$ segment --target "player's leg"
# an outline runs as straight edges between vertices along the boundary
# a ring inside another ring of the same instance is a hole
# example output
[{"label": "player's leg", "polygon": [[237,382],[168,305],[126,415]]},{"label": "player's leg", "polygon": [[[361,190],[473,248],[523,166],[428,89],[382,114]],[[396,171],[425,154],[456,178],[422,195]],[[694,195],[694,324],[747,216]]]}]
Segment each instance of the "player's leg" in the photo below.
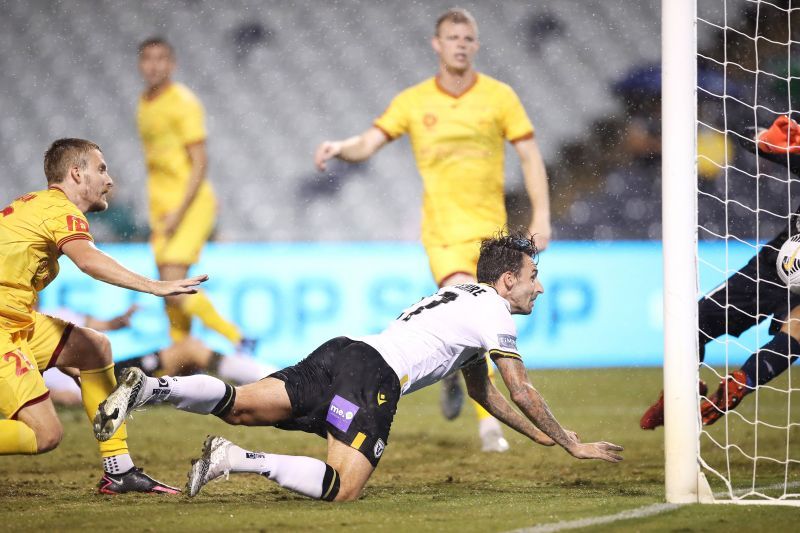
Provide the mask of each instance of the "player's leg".
[{"label": "player's leg", "polygon": [[[703,297],[698,302],[698,333],[699,361],[704,361],[706,345],[722,335],[738,336],[774,313],[786,315],[786,297],[775,269],[777,250],[785,239],[783,235],[779,235],[762,248],[748,263],[732,275],[722,284]],[[664,413],[663,390],[657,401],[646,410],[640,421],[640,428],[651,430],[663,425]],[[705,396],[707,392],[707,385],[701,380],[698,385],[700,395]],[[704,401],[705,409],[710,409]]]},{"label": "player's leg", "polygon": [[[89,328],[76,327],[59,319],[37,313],[35,331],[30,344],[39,364],[46,368],[52,366],[76,368],[80,371],[81,397],[85,411],[91,422],[99,403],[112,392],[116,384],[110,343],[105,335]],[[99,484],[100,492],[112,494],[129,492],[178,493],[177,489],[161,483],[144,474],[135,466],[128,449],[126,428],[123,424],[108,440],[98,443],[105,473]]]},{"label": "player's leg", "polygon": [[[185,278],[191,265],[197,263],[201,252],[213,229],[215,219],[216,207],[213,198],[205,196],[198,196],[189,208],[180,224],[172,236],[157,243],[154,240],[154,253],[161,280],[172,280]],[[197,317],[209,328],[223,335],[236,346],[242,345],[243,337],[238,327],[220,315],[204,291],[201,290],[194,294],[166,298],[168,313],[177,318],[181,312],[188,317]],[[186,336],[172,336],[177,342]],[[184,326],[186,322],[178,321],[175,326]],[[187,336],[189,331],[187,326],[186,331]]]},{"label": "player's leg", "polygon": [[773,338],[751,355],[740,368],[722,379],[716,392],[701,402],[701,414],[704,425],[712,425],[728,411],[736,408],[746,395],[750,394],[757,387],[767,383],[785,371],[800,355],[800,305],[792,309]]},{"label": "player's leg", "polygon": [[0,413],[5,419],[0,421],[0,455],[44,453],[56,447],[61,440],[62,428],[56,415],[46,387],[24,338],[27,334],[19,333],[11,334],[0,330],[0,409]]}]

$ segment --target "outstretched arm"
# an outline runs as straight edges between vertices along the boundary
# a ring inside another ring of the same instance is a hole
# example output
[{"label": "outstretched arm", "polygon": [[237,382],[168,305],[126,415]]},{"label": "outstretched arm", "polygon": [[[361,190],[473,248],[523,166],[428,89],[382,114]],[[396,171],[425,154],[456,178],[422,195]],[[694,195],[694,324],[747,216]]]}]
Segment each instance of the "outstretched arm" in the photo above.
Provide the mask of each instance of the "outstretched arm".
[{"label": "outstretched arm", "polygon": [[537,246],[540,251],[546,248],[549,243],[552,231],[551,226],[550,204],[548,182],[545,166],[535,138],[531,138],[513,143],[519,156],[526,189],[531,203],[532,217],[529,230],[534,237]]},{"label": "outstretched arm", "polygon": [[547,446],[553,446],[555,442],[540,430],[529,420],[518,413],[492,383],[488,378],[487,365],[485,357],[482,361],[466,368],[462,369],[469,396],[481,405],[493,416],[508,426],[538,443]]},{"label": "outstretched arm", "polygon": [[62,247],[62,252],[70,258],[81,271],[98,280],[121,287],[158,296],[166,296],[196,293],[198,285],[209,278],[206,274],[186,279],[171,281],[160,281],[151,279],[129,270],[110,256],[97,249],[91,241],[84,239],[77,239],[65,243]]},{"label": "outstretched arm", "polygon": [[529,381],[525,367],[521,360],[515,358],[501,357],[496,360],[497,366],[505,383],[509,390],[512,400],[527,418],[531,421],[542,431],[574,457],[581,459],[600,459],[611,462],[619,462],[623,457],[615,452],[623,451],[623,447],[607,442],[581,443],[573,432],[567,431],[560,425],[551,412],[544,399]]},{"label": "outstretched arm", "polygon": [[381,130],[376,127],[371,127],[360,135],[354,136],[344,140],[336,141],[325,141],[321,143],[315,151],[314,160],[316,166],[319,170],[324,171],[328,160],[334,157],[350,162],[359,162],[367,159],[380,149],[389,140]]}]

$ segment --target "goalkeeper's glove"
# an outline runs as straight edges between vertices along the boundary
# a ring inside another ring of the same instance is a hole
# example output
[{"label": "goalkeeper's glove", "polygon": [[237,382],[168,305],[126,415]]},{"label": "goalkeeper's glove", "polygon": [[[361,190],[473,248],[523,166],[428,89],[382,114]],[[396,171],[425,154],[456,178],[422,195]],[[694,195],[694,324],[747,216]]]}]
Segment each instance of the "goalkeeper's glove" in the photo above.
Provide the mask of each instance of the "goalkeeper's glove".
[{"label": "goalkeeper's glove", "polygon": [[769,129],[763,130],[759,133],[757,138],[759,150],[766,153],[782,154],[791,153],[800,153],[800,125],[794,120],[784,115],[777,118]]}]

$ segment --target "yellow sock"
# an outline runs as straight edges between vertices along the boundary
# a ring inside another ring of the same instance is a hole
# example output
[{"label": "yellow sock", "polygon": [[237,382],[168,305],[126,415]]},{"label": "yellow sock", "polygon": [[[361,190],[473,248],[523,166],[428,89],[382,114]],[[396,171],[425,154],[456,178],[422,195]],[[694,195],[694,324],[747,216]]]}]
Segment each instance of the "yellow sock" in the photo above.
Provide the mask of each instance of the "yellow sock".
[{"label": "yellow sock", "polygon": [[[473,400],[470,400],[475,410],[477,418],[480,421],[493,416],[487,411],[479,404]],[[487,362],[488,374],[490,381],[494,384],[494,379],[495,373],[493,365],[491,361],[487,355]]]},{"label": "yellow sock", "polygon": [[31,428],[22,422],[15,420],[0,420],[0,455],[7,455],[24,454],[29,455],[36,454],[38,448],[35,433]]},{"label": "yellow sock", "polygon": [[[115,366],[112,364],[104,368],[80,371],[82,399],[85,410],[90,420],[94,418],[98,405],[107,398],[117,384],[113,370]],[[111,438],[104,442],[98,442],[102,458],[110,457],[124,453],[128,453],[126,425],[124,423]]]},{"label": "yellow sock", "polygon": [[182,306],[182,310],[189,315],[198,317],[207,327],[223,335],[233,343],[237,344],[242,340],[242,336],[237,326],[223,318],[216,310],[210,300],[202,290],[200,292],[186,296],[183,300]]},{"label": "yellow sock", "polygon": [[166,311],[169,321],[169,333],[173,342],[179,342],[189,336],[191,328],[191,317],[178,306],[174,305],[166,305]]}]

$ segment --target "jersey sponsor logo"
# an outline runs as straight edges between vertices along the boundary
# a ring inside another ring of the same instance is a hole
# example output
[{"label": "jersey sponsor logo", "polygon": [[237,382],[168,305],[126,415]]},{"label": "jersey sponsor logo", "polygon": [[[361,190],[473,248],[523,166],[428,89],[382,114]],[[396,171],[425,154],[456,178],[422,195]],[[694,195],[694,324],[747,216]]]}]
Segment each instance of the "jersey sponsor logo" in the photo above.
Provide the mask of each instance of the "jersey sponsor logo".
[{"label": "jersey sponsor logo", "polygon": [[73,215],[67,215],[66,220],[67,224],[67,228],[69,231],[82,232],[88,232],[89,229],[87,221]]},{"label": "jersey sponsor logo", "polygon": [[373,453],[374,451],[374,456],[376,459],[381,457],[381,456],[385,449],[385,443],[381,440],[383,439],[378,438],[374,446]]},{"label": "jersey sponsor logo", "polygon": [[511,349],[512,350],[517,351],[517,340],[515,336],[506,334],[498,334],[498,343],[501,348]]},{"label": "jersey sponsor logo", "polygon": [[377,398],[377,403],[379,406],[386,402],[387,400],[385,394],[379,392]]},{"label": "jersey sponsor logo", "polygon": [[437,122],[437,116],[432,113],[426,113],[423,117],[423,125],[429,130],[433,128]]},{"label": "jersey sponsor logo", "polygon": [[349,429],[353,419],[358,411],[360,407],[337,395],[335,395],[330,404],[326,418],[326,421],[338,429],[345,432]]}]

